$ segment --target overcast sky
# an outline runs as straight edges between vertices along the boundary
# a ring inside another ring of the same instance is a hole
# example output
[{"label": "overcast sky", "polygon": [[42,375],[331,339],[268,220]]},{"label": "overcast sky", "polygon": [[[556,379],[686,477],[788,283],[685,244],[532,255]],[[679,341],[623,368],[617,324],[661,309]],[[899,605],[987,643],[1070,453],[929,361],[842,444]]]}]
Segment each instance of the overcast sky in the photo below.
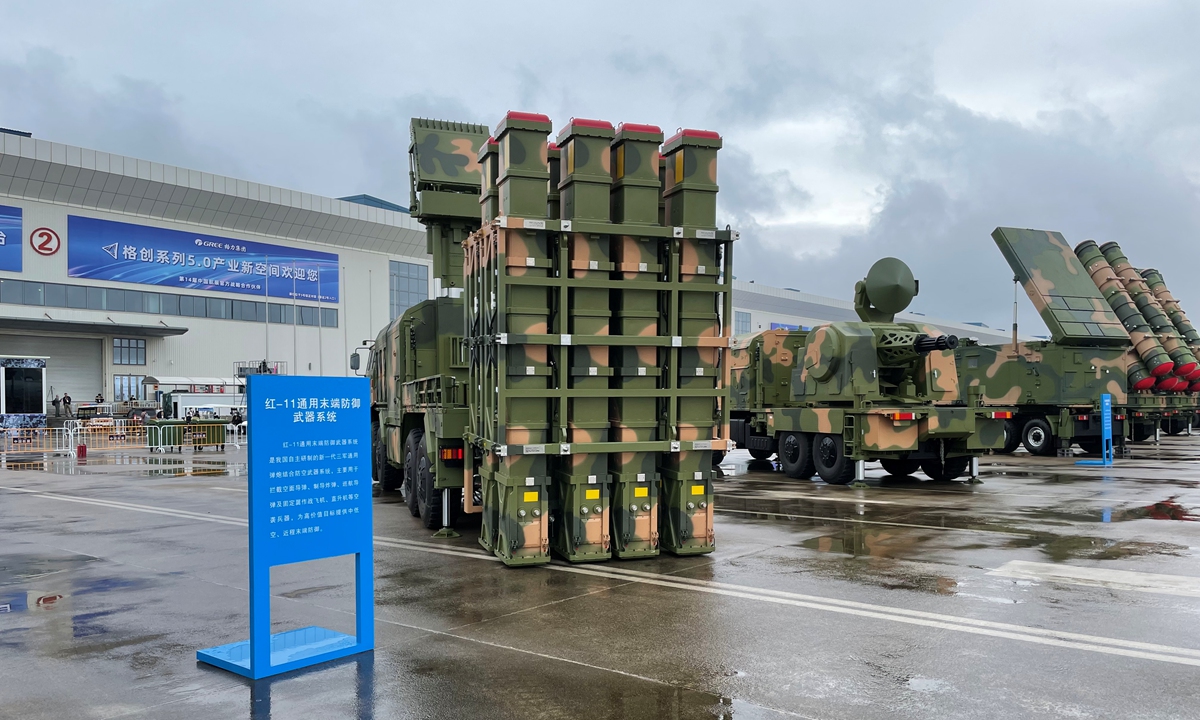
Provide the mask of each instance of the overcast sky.
[{"label": "overcast sky", "polygon": [[[1011,273],[988,235],[997,224],[1060,230],[1070,242],[1119,240],[1136,266],[1157,266],[1192,316],[1200,316],[1200,191],[1199,5],[1185,2],[778,2],[600,3],[396,2],[15,2],[0,0],[0,125],[31,131],[37,137],[333,196],[364,192],[407,205],[407,122],[413,114],[494,125],[509,108],[548,113],[559,127],[571,116],[718,130],[725,138],[719,170],[721,220],[742,230],[735,271],[740,278],[847,299],[875,257],[894,254],[909,263],[923,283],[914,310],[1006,328],[1011,310]],[[1021,299],[1022,322],[1035,323],[1029,302]]]}]

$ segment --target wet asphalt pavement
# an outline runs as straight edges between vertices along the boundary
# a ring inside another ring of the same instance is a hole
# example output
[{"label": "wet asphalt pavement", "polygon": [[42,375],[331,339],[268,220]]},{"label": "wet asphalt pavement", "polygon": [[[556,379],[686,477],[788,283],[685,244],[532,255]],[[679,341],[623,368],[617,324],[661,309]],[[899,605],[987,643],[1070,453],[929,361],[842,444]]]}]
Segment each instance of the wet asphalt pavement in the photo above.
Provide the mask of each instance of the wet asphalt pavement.
[{"label": "wet asphalt pavement", "polygon": [[[196,662],[195,650],[248,637],[245,451],[167,457],[127,454],[21,462],[7,458],[0,477],[0,718],[706,718],[1193,718],[1200,714],[1200,524],[1200,437],[1177,437],[1103,470],[1024,455],[985,459],[980,485],[888,478],[871,468],[865,490],[790,480],[739,452],[729,457],[717,494],[717,552],[711,556],[509,570],[479,550],[473,526],[457,540],[433,540],[394,495],[376,499],[376,646],[373,653],[255,683]],[[313,624],[353,633],[351,562],[343,558],[274,569],[272,617],[275,632]]]}]

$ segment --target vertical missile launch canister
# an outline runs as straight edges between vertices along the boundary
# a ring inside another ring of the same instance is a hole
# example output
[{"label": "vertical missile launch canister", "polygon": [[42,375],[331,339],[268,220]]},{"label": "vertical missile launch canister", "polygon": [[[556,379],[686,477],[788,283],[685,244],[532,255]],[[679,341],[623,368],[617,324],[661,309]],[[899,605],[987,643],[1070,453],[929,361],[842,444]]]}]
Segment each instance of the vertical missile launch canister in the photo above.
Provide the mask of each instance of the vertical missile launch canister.
[{"label": "vertical missile launch canister", "polygon": [[551,124],[546,115],[508,113],[478,155],[484,181],[480,198],[482,227],[465,241],[464,358],[469,367],[466,477],[477,475],[482,503],[481,543],[511,566],[547,562],[551,552],[572,562],[653,556],[664,550],[678,555],[713,551],[713,455],[727,449],[727,354],[731,327],[731,244],[737,233],[715,228],[716,158],[722,140],[716,133],[684,129],[661,146],[666,158],[660,182],[661,129],[573,117],[549,144]]},{"label": "vertical missile launch canister", "polygon": [[[1191,350],[1184,341],[1143,278],[1132,266],[1116,242],[1108,242],[1098,248],[1113,270],[1122,280],[1127,291],[1150,326],[1159,336],[1162,345],[1175,364],[1174,375],[1189,381],[1200,379],[1200,364]],[[1177,380],[1175,389],[1186,389],[1186,383],[1180,384]]]},{"label": "vertical missile launch canister", "polygon": [[1129,334],[1135,356],[1141,362],[1131,362],[1128,372],[1129,388],[1137,390],[1149,389],[1155,385],[1155,378],[1171,374],[1175,365],[1125,289],[1124,285],[1102,254],[1094,241],[1088,239],[1076,246],[1075,253]]}]

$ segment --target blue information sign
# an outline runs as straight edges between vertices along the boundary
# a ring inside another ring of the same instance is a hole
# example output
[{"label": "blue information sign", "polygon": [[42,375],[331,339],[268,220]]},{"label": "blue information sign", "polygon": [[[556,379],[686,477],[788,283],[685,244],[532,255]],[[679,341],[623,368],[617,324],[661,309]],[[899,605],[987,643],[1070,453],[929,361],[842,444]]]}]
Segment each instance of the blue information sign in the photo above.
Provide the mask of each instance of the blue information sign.
[{"label": "blue information sign", "polygon": [[1075,464],[1082,465],[1092,465],[1108,467],[1113,465],[1114,460],[1112,404],[1112,394],[1101,394],[1100,408],[1102,441],[1102,456],[1100,460],[1080,460]]},{"label": "blue information sign", "polygon": [[0,270],[14,272],[22,272],[23,237],[22,230],[22,210],[19,208],[0,205]]},{"label": "blue information sign", "polygon": [[[365,378],[344,378],[253,375],[248,379],[249,469],[250,640],[197,651],[198,660],[256,679],[373,649],[373,576],[369,384]],[[275,634],[270,633],[270,567],[344,555],[355,555],[356,601],[356,635],[351,636],[314,626]]]},{"label": "blue information sign", "polygon": [[267,284],[267,296],[336,303],[339,296],[339,257],[335,254],[72,215],[68,217],[67,255],[69,276],[183,288],[210,290],[264,296],[263,283]]}]

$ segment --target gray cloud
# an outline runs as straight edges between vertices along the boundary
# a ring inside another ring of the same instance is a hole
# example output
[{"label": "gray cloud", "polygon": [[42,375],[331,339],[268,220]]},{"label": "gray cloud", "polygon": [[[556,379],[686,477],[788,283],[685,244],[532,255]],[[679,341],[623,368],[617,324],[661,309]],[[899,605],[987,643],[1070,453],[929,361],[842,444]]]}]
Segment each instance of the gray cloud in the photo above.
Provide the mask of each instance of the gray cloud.
[{"label": "gray cloud", "polygon": [[1194,33],[1200,10],[1185,4],[1006,3],[1002,4],[696,2],[683,14],[643,2],[505,9],[470,0],[451,6],[366,4],[347,14],[320,3],[250,4],[215,1],[201,8],[161,9],[134,22],[97,6],[76,8],[69,17],[44,4],[9,5],[4,12],[14,42],[0,50],[0,123],[26,128],[43,137],[334,195],[363,191],[407,203],[407,117],[416,114],[494,124],[508,108],[547,112],[560,125],[572,116],[716,129],[725,136],[719,181],[721,220],[741,228],[737,276],[844,298],[876,257],[891,254],[907,260],[923,281],[917,310],[1005,326],[1011,307],[1011,274],[988,236],[1000,224],[1060,229],[1070,241],[1119,239],[1137,264],[1162,268],[1180,301],[1200,315],[1200,288],[1187,274],[1200,224],[1200,99],[1192,89],[1200,64]]}]

